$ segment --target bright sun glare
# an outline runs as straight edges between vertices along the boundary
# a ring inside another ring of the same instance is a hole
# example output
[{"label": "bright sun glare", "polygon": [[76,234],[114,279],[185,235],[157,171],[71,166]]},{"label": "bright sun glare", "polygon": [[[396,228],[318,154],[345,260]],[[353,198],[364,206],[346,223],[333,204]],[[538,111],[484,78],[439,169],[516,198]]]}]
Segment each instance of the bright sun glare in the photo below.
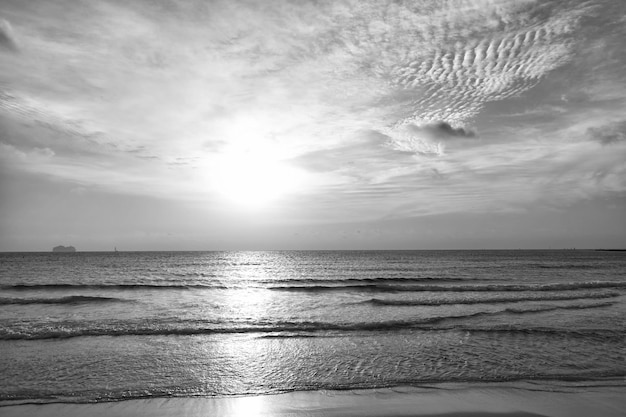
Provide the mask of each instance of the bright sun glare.
[{"label": "bright sun glare", "polygon": [[233,152],[222,155],[214,167],[214,185],[216,190],[222,197],[238,207],[248,209],[256,209],[268,206],[275,201],[296,191],[302,184],[302,172],[278,160],[273,159],[262,153],[246,151],[248,152]]}]

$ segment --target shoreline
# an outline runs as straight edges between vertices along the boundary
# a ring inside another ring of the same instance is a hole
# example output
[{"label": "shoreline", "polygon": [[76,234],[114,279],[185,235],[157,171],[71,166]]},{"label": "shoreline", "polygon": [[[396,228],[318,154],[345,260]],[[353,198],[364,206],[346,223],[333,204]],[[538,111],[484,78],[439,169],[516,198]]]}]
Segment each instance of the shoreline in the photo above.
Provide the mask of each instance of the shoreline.
[{"label": "shoreline", "polygon": [[401,387],[378,389],[364,389],[340,391],[299,391],[277,394],[223,397],[165,397],[93,403],[32,403],[0,406],[0,413],[4,417],[26,417],[61,416],[74,417],[93,416],[97,417],[198,416],[296,416],[317,417],[354,416],[425,417],[429,416],[454,417],[584,417],[592,415],[607,417],[623,416],[626,409],[626,382],[622,379],[614,379],[607,381],[591,381],[589,385],[577,384],[522,382],[513,384],[507,383],[453,383],[426,385],[422,387]]}]

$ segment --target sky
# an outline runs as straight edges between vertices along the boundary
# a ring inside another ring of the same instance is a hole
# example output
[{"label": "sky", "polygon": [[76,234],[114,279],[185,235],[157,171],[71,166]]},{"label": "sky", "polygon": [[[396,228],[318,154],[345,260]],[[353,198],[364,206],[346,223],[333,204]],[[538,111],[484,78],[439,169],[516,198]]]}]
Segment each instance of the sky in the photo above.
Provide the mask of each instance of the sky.
[{"label": "sky", "polygon": [[626,248],[626,3],[622,0],[515,0],[315,1],[13,0],[0,0],[0,251],[49,251],[55,245],[73,245],[79,250],[173,250]]}]

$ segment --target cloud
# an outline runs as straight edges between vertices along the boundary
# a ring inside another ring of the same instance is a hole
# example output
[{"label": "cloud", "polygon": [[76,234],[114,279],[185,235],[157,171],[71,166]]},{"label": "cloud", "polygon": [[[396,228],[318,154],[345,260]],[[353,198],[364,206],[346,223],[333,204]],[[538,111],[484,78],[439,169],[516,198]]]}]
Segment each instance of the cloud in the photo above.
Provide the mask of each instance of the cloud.
[{"label": "cloud", "polygon": [[0,50],[4,49],[13,52],[18,52],[18,47],[12,28],[10,24],[7,20],[0,19]]},{"label": "cloud", "polygon": [[32,163],[39,163],[46,161],[55,156],[55,152],[48,148],[41,148],[37,147],[29,149],[20,149],[13,145],[2,142],[0,142],[0,160],[4,160],[5,163],[14,163],[16,162],[21,163],[25,162]]},{"label": "cloud", "polygon": [[603,145],[609,145],[618,143],[626,141],[626,121],[622,121],[601,127],[592,127],[587,130],[587,135],[592,139],[590,140],[596,141]]},{"label": "cloud", "polygon": [[376,131],[363,131],[349,144],[305,153],[291,160],[298,165],[313,172],[325,172],[340,171],[345,174],[357,176],[362,175],[362,171],[372,173],[384,171],[396,167],[402,162],[410,162],[413,152],[399,152],[385,145],[387,137]]},{"label": "cloud", "polygon": [[445,147],[446,143],[451,141],[465,138],[469,139],[477,137],[473,130],[467,129],[461,126],[455,127],[444,121],[436,121],[438,122],[419,124],[409,124],[392,128],[383,129],[380,131],[387,136],[388,140],[387,145],[393,149],[406,152],[412,152],[422,155],[431,155],[442,156],[445,151]]},{"label": "cloud", "polygon": [[[572,58],[572,46],[568,40],[587,8],[577,7],[561,9],[555,1],[544,5],[526,2],[510,3],[475,2],[475,8],[461,8],[455,12],[453,2],[442,2],[443,17],[434,12],[432,23],[423,21],[418,32],[418,42],[421,46],[404,51],[405,59],[396,60],[389,68],[388,75],[393,84],[403,89],[427,88],[415,101],[413,115],[400,122],[409,123],[416,121],[427,122],[442,120],[450,122],[461,122],[477,115],[485,103],[518,95],[536,85],[543,76]],[[414,45],[403,42],[406,47]]]},{"label": "cloud", "polygon": [[[571,85],[589,86],[580,78],[599,61],[581,54],[607,25],[585,26],[601,8],[589,9],[594,1],[420,0],[409,2],[350,0],[339,2],[271,2],[263,7],[245,1],[187,2],[167,10],[159,2],[86,2],[82,8],[60,7],[59,3],[34,0],[39,6],[26,8],[19,1],[5,6],[20,34],[20,45],[29,52],[0,61],[0,116],[12,122],[5,142],[12,146],[55,150],[54,163],[31,168],[93,185],[110,185],[112,189],[180,195],[181,184],[189,185],[189,195],[211,198],[212,165],[223,155],[248,155],[258,149],[277,163],[289,161],[319,179],[330,210],[338,199],[346,198],[346,211],[361,204],[366,212],[372,201],[387,200],[390,208],[405,204],[409,215],[445,208],[488,207],[493,199],[482,188],[500,196],[510,186],[510,201],[518,201],[531,186],[536,169],[548,155],[564,155],[559,149],[570,142],[554,140],[569,116],[577,108],[590,116],[567,137],[588,135],[597,142],[610,145],[624,140],[622,127],[610,127],[586,110],[600,105],[591,92],[578,104]],[[514,114],[529,108],[542,110],[552,103],[547,97],[566,97],[552,119],[539,122],[534,116],[494,120],[494,107]],[[1,49],[17,48],[9,23],[0,21]],[[580,76],[553,71],[567,63],[580,69]],[[602,75],[602,86],[623,84],[608,72]],[[511,188],[512,166],[518,166],[520,186]],[[610,152],[587,140],[585,151]],[[554,78],[563,78],[563,87],[555,92]],[[618,51],[612,44],[597,51]],[[307,190],[320,201],[318,188]],[[622,53],[615,52],[615,59],[622,64]],[[119,177],[106,174],[115,167]]]},{"label": "cloud", "polygon": [[417,127],[416,129],[422,130],[427,132],[431,135],[438,138],[443,139],[462,137],[469,138],[473,138],[476,136],[475,132],[471,130],[467,130],[462,127],[454,128],[449,123],[441,121],[437,123],[432,124],[428,124],[421,127]]},{"label": "cloud", "polygon": [[[44,100],[36,97],[5,91],[0,88],[0,132],[7,143],[44,148],[50,143],[54,149],[63,154],[82,155],[91,155],[107,153],[121,148],[103,133],[95,129],[83,120],[66,115],[63,111],[65,106],[57,106],[54,101]],[[61,107],[59,112],[55,107]],[[131,148],[127,146],[123,150]]]}]

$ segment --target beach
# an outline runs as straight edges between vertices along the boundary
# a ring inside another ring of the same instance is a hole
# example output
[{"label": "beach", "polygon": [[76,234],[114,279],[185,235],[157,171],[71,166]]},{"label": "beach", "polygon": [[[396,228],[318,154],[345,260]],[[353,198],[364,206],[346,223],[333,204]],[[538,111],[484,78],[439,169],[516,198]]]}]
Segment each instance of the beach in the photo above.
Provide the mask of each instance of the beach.
[{"label": "beach", "polygon": [[504,384],[450,384],[423,388],[409,387],[369,390],[295,392],[271,395],[206,398],[170,398],[142,399],[92,404],[77,404],[65,403],[7,406],[0,408],[0,414],[5,417],[34,417],[55,416],[78,417],[100,417],[239,416],[304,416],[308,417],[373,416],[399,417],[403,416],[484,417],[586,417],[590,416],[607,417],[625,416],[626,406],[626,391],[622,385],[614,385],[608,380],[604,385],[597,384],[585,388],[570,386],[554,385],[551,391],[538,390],[536,384],[528,383]]}]

